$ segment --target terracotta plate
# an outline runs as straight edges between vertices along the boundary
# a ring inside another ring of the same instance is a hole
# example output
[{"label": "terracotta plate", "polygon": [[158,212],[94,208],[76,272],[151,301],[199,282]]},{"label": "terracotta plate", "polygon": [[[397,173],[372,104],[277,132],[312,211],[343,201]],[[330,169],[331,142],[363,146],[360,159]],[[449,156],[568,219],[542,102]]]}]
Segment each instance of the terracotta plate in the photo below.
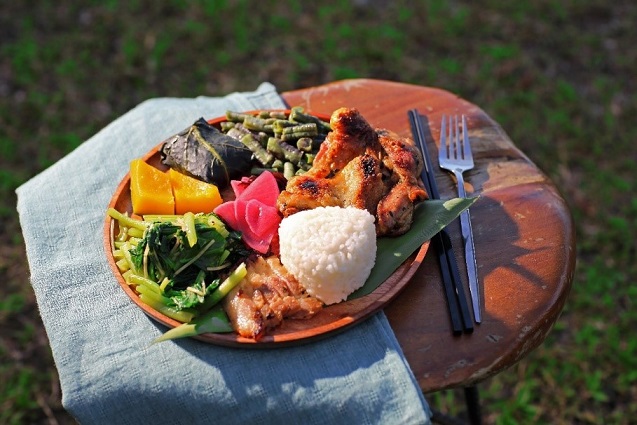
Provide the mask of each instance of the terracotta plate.
[{"label": "terracotta plate", "polygon": [[[234,333],[219,334],[209,333],[200,335],[194,338],[210,343],[226,346],[252,348],[262,348],[301,344],[332,335],[359,323],[391,302],[408,283],[424,258],[430,243],[426,242],[419,250],[410,257],[384,282],[369,295],[328,306],[312,318],[304,320],[285,320],[283,324],[270,332],[258,341],[241,337]],[[178,326],[180,322],[163,315],[142,302],[135,291],[126,283],[115,263],[113,255],[113,235],[118,232],[116,220],[106,216],[103,234],[103,241],[109,264],[120,286],[135,304],[153,319],[171,328]],[[120,183],[111,199],[109,206],[121,212],[133,213],[130,195],[130,177],[128,173]],[[160,143],[143,157],[146,162],[162,170],[168,169],[160,161]],[[213,125],[225,120],[225,116],[209,120]],[[314,114],[324,120],[329,121],[329,116]]]}]

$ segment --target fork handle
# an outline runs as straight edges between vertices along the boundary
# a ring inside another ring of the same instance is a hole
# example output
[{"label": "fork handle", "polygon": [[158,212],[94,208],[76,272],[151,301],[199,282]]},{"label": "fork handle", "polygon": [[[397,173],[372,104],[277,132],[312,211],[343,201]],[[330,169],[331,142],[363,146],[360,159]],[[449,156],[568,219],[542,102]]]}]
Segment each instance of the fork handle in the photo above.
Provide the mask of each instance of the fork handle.
[{"label": "fork handle", "polygon": [[456,178],[457,182],[458,191],[459,197],[463,198],[467,198],[466,193],[464,186],[464,179],[461,171],[456,169],[453,172]]},{"label": "fork handle", "polygon": [[[475,256],[475,251],[472,228],[469,210],[467,209],[461,213],[460,218],[462,235],[464,247],[470,294],[476,323],[481,323],[482,320],[480,296],[477,271],[477,264]],[[466,192],[464,186],[464,179],[460,170],[453,170],[457,180],[458,191],[459,197],[466,198]]]},{"label": "fork handle", "polygon": [[480,324],[482,320],[480,296],[478,283],[477,264],[475,256],[475,252],[472,227],[469,210],[464,210],[460,216],[462,235],[464,246],[470,292],[474,314],[475,322]]}]

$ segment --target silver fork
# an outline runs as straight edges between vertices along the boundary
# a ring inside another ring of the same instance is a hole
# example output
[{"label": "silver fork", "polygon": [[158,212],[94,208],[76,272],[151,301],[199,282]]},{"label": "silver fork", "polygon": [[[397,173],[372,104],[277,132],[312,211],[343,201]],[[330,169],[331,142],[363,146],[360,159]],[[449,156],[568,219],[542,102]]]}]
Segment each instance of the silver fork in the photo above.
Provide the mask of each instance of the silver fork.
[{"label": "silver fork", "polygon": [[[443,116],[441,125],[440,136],[439,163],[441,168],[452,172],[457,179],[458,195],[466,199],[464,184],[463,172],[474,168],[474,163],[468,136],[466,117],[462,115],[462,143],[460,132],[458,128],[458,116],[447,118]],[[479,324],[482,319],[480,297],[474,243],[469,210],[467,209],[460,215],[461,226],[470,290],[475,321]]]}]

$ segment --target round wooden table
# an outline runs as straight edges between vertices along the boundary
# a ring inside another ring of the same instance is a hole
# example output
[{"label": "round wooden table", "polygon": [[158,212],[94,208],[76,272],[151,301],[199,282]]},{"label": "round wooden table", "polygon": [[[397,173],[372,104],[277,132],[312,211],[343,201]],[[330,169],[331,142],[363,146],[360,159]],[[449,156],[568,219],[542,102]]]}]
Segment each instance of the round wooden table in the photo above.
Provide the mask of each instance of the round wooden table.
[{"label": "round wooden table", "polygon": [[[437,147],[442,115],[466,114],[476,167],[465,174],[468,192],[481,196],[471,208],[479,280],[482,288],[483,320],[471,334],[453,335],[436,254],[430,251],[409,284],[384,310],[408,361],[424,393],[455,387],[470,387],[514,364],[543,342],[561,312],[571,286],[576,257],[574,228],[569,210],[554,185],[512,142],[499,125],[479,107],[444,90],[400,83],[365,79],[353,79],[282,93],[289,106],[302,106],[314,112],[328,114],[342,106],[357,108],[373,126],[390,129],[402,135],[412,137],[407,111],[416,108],[428,123],[427,141],[437,173],[437,180],[442,199],[456,197],[457,189],[450,173],[440,170],[437,163]],[[466,272],[459,228],[455,223],[449,227],[460,269],[466,285]]]}]

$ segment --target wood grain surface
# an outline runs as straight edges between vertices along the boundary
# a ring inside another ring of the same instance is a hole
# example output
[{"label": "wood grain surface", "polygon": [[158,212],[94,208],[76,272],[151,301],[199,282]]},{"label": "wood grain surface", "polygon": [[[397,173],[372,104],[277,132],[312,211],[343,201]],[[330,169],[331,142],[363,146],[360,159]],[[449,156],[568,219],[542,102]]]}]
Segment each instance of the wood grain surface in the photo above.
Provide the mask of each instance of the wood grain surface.
[{"label": "wood grain surface", "polygon": [[[479,277],[482,288],[483,320],[472,333],[453,337],[435,253],[427,255],[407,286],[384,310],[423,392],[431,392],[447,388],[473,385],[513,365],[542,342],[559,316],[570,290],[575,263],[575,236],[570,212],[555,186],[514,144],[500,126],[479,107],[449,92],[440,89],[378,80],[355,79],[336,82],[320,86],[287,92],[282,95],[290,107],[300,105],[314,112],[328,114],[342,106],[357,108],[373,126],[387,128],[405,136],[411,136],[407,112],[414,107],[425,117],[429,127],[428,144],[436,167],[441,115],[466,114],[476,167],[465,174],[467,193],[481,196],[471,209]],[[437,179],[442,198],[456,197],[456,185],[450,174],[438,169]],[[455,222],[450,227],[461,272],[466,276],[459,227]]]}]

